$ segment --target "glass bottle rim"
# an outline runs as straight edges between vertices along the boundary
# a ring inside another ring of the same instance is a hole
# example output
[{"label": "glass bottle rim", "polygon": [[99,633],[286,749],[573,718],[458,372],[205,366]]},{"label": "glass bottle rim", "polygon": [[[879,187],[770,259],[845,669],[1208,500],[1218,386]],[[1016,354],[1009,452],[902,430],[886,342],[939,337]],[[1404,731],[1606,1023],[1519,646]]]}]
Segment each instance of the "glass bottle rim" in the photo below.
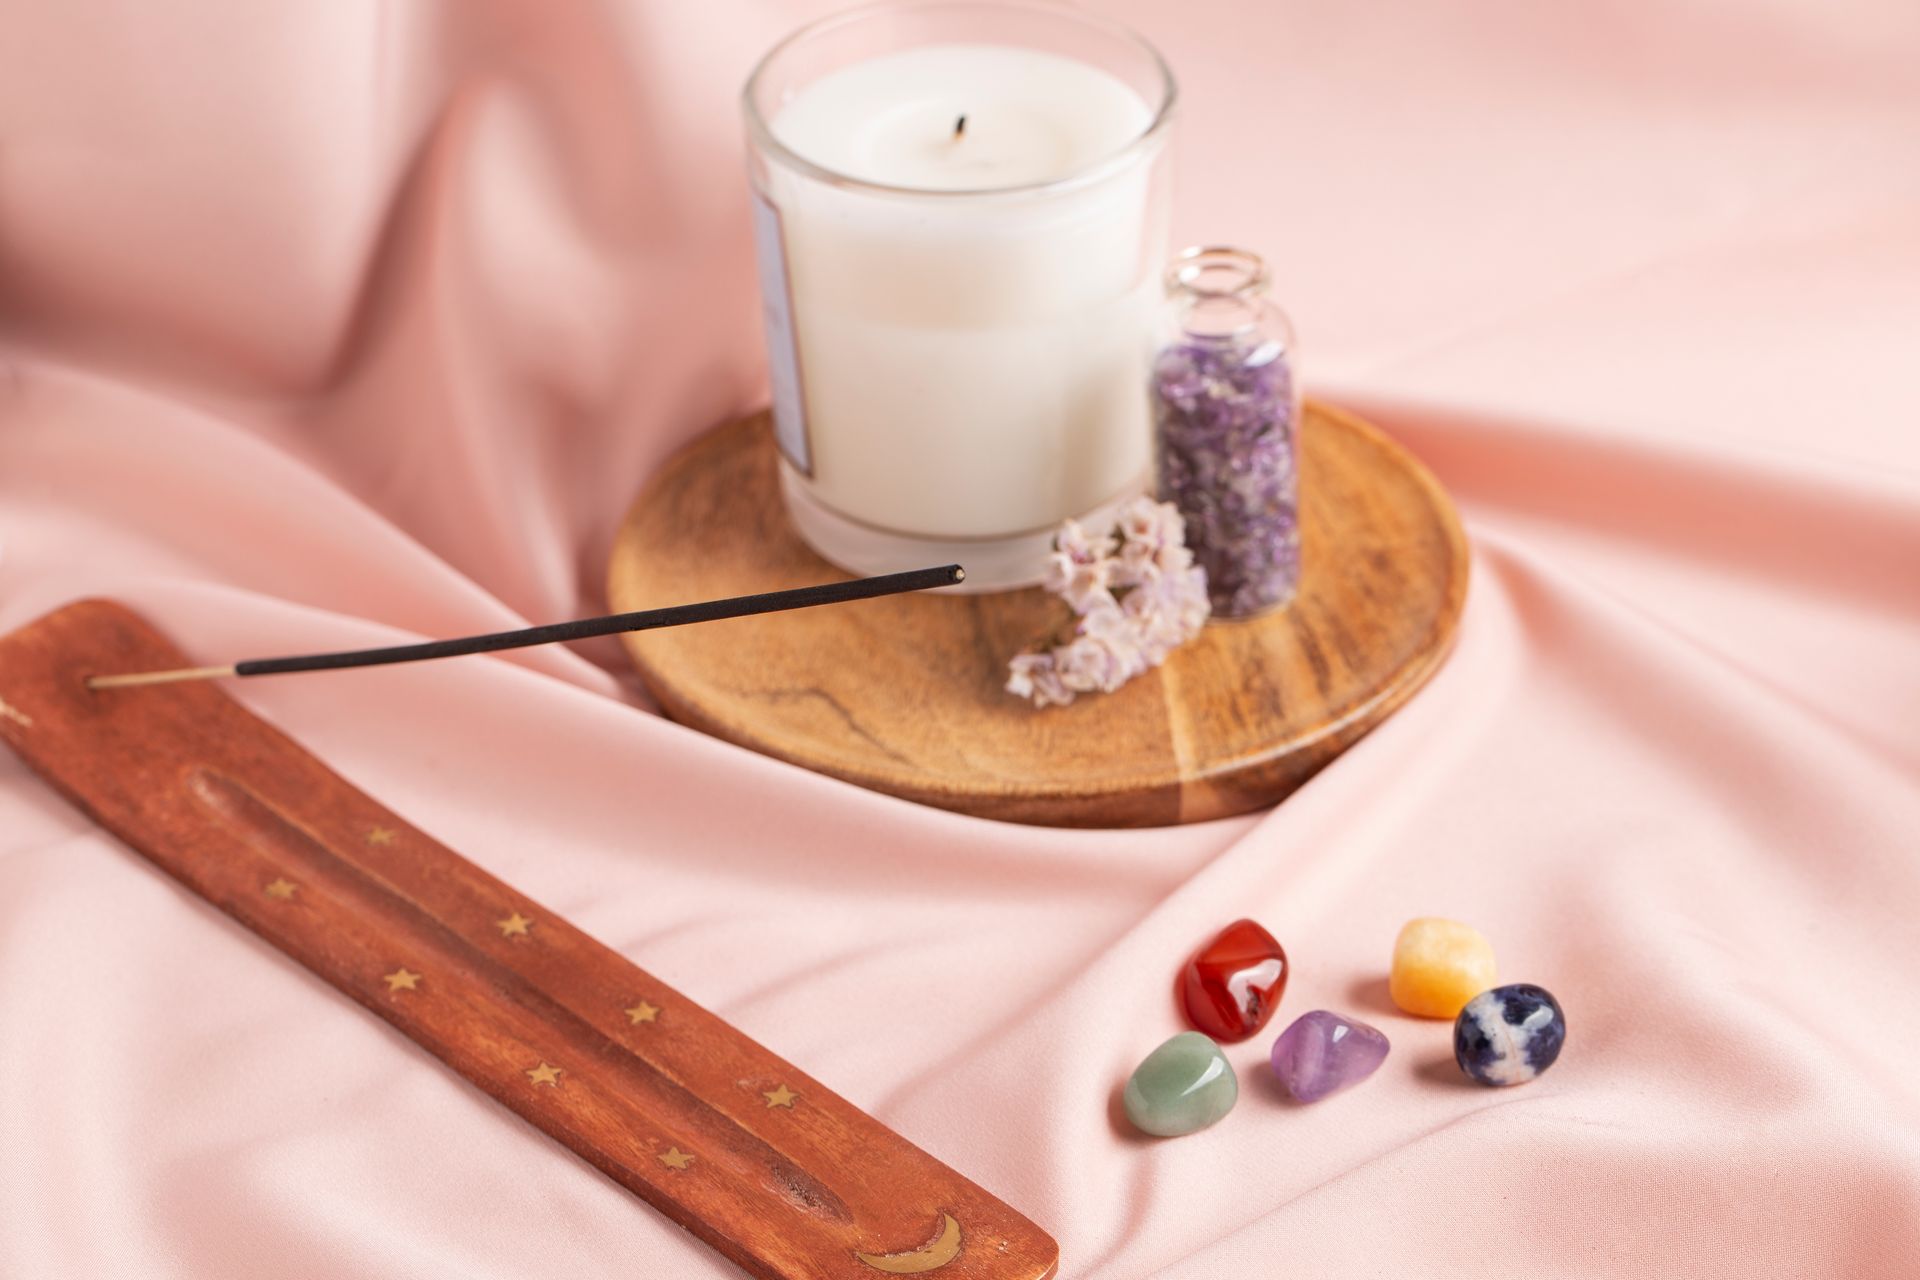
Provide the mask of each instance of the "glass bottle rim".
[{"label": "glass bottle rim", "polygon": [[[1185,293],[1203,299],[1250,297],[1264,293],[1269,283],[1268,267],[1258,254],[1237,247],[1220,245],[1198,245],[1185,248],[1175,255],[1165,274],[1165,287],[1170,295]],[[1209,283],[1209,276],[1218,276],[1218,280]]]},{"label": "glass bottle rim", "polygon": [[[886,195],[933,199],[1003,196],[1057,191],[1090,185],[1127,167],[1135,157],[1158,144],[1172,122],[1179,89],[1170,66],[1156,46],[1126,24],[1049,0],[878,0],[807,22],[774,45],[757,62],[741,90],[740,101],[751,141],[768,157],[811,178],[839,187]],[[845,26],[894,13],[959,7],[1050,14],[1096,29],[1131,45],[1148,57],[1159,84],[1158,105],[1145,127],[1120,148],[1067,173],[1043,180],[993,187],[965,188],[930,188],[898,185],[861,179],[813,161],[786,146],[774,135],[770,121],[757,106],[758,90],[775,63],[797,45]]]}]

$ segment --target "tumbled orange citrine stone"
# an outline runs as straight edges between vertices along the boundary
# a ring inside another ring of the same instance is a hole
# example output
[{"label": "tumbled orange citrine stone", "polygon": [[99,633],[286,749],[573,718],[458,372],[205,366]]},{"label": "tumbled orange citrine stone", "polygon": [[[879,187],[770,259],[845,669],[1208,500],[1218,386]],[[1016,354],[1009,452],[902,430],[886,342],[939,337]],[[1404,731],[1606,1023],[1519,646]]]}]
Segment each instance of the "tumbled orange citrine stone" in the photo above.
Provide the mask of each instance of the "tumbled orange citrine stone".
[{"label": "tumbled orange citrine stone", "polygon": [[1474,996],[1497,985],[1495,958],[1490,942],[1477,930],[1461,922],[1439,918],[1419,918],[1408,922],[1399,933],[1394,949],[1389,984],[1392,1000],[1405,1012],[1421,1017],[1453,1019]]}]

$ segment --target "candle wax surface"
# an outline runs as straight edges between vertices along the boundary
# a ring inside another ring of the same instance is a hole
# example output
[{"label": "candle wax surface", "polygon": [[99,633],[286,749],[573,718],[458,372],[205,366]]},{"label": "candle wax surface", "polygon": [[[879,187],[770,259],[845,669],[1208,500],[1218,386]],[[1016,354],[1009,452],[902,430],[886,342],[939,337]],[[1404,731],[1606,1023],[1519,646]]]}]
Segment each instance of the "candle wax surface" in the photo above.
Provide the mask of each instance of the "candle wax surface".
[{"label": "candle wax surface", "polygon": [[869,59],[832,72],[797,92],[773,118],[772,133],[787,148],[818,166],[864,182],[929,191],[981,190],[1048,182],[1084,170],[1118,154],[1144,133],[1152,118],[1144,100],[1113,75],[1090,65],[1050,53],[1008,46],[952,44],[923,46]]}]

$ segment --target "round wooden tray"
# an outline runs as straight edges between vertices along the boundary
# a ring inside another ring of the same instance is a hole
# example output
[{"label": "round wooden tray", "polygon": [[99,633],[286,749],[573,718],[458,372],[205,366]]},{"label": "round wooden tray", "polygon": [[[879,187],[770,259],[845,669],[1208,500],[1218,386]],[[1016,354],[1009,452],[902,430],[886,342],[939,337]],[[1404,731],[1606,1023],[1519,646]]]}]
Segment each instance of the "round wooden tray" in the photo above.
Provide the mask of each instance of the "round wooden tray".
[{"label": "round wooden tray", "polygon": [[[1156,671],[1109,695],[1084,696],[1069,707],[1037,710],[1003,692],[1007,659],[1065,619],[1064,606],[1037,590],[979,596],[905,596],[624,636],[646,685],[674,719],[751,748],[875,790],[962,812],[1020,822],[1077,826],[1160,826],[1238,814],[1278,802],[1407,700],[1444,661],[1462,608],[1468,575],[1467,545],[1449,498],[1422,465],[1366,422],[1326,405],[1309,403],[1302,432],[1303,583],[1292,606],[1254,621],[1214,624]],[[621,612],[844,578],[807,548],[789,526],[778,490],[775,449],[765,414],[726,425],[695,440],[671,459],[638,496],[616,541],[609,574],[612,606]]]}]

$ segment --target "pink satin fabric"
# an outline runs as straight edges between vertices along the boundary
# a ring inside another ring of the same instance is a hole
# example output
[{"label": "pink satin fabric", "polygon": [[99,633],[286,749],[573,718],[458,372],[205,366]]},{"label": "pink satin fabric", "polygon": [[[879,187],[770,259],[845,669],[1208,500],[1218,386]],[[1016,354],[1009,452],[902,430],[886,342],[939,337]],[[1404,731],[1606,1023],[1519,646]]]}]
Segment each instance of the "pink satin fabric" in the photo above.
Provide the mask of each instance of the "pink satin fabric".
[{"label": "pink satin fabric", "polygon": [[[1920,10],[1909,0],[1370,5],[1103,0],[1163,45],[1185,84],[1178,235],[1262,249],[1305,339],[1313,389],[1371,413],[1428,462],[1460,501],[1475,547],[1474,582],[1456,655],[1403,713],[1272,813],[1171,831],[1073,833],[980,822],[873,795],[711,740],[650,713],[611,648],[247,684],[239,694],[382,800],[769,1044],[1052,1229],[1073,1278],[1920,1275],[1920,58]],[[471,632],[595,611],[611,531],[648,470],[684,439],[765,399],[735,92],[756,53],[823,4],[756,0],[596,4],[10,0],[0,17],[0,628],[92,593],[128,600],[206,660]],[[8,1277],[690,1277],[734,1274],[716,1256],[95,829],[0,752],[0,1273]],[[1117,1127],[1117,1085],[1178,1024],[1170,978],[1191,947],[1242,913],[1272,928],[1296,966],[1277,1022],[1319,1006],[1374,1020],[1395,1048],[1373,1082],[1312,1109],[1287,1104],[1262,1066],[1270,1035],[1230,1051],[1244,1091],[1236,1113],[1201,1137],[1149,1143]],[[1398,925],[1426,913],[1472,920],[1495,941],[1504,976],[1553,988],[1572,1027],[1555,1071],[1516,1091],[1466,1086],[1451,1065],[1448,1029],[1386,1008],[1383,974]]]}]

